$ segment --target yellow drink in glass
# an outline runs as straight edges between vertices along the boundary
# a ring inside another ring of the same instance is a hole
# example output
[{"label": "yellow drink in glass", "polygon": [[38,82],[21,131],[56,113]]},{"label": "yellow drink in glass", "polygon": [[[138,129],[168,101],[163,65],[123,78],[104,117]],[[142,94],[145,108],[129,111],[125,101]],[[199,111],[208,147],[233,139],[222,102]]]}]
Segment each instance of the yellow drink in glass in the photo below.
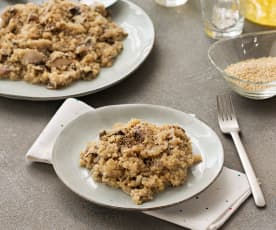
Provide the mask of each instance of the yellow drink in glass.
[{"label": "yellow drink in glass", "polygon": [[251,21],[260,24],[270,26],[276,26],[276,0],[241,0],[243,1],[244,13],[246,18]]}]

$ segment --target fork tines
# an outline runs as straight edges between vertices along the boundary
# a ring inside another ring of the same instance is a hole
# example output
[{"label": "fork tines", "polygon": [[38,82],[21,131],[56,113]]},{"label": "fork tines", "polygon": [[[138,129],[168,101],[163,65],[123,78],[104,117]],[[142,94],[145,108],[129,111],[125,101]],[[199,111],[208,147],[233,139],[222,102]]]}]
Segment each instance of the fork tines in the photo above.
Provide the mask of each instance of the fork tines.
[{"label": "fork tines", "polygon": [[233,104],[231,98],[231,96],[227,95],[220,95],[222,96],[217,96],[217,100],[218,116],[218,120],[221,131],[225,133],[229,133],[233,131],[239,131],[239,125],[236,116]]},{"label": "fork tines", "polygon": [[220,95],[218,96],[217,97],[217,102],[218,112],[218,116],[221,117],[222,120],[235,120],[236,118],[236,116],[234,108],[231,97],[230,95]]}]

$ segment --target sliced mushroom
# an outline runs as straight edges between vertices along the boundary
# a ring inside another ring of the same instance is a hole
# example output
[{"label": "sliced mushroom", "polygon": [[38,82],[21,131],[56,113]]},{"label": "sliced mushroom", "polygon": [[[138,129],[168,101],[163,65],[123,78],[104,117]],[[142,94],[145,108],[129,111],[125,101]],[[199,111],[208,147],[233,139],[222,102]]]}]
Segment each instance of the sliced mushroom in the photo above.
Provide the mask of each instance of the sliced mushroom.
[{"label": "sliced mushroom", "polygon": [[72,16],[80,15],[81,13],[80,7],[75,6],[75,7],[70,8],[69,11]]},{"label": "sliced mushroom", "polygon": [[66,66],[70,65],[73,61],[72,59],[68,59],[61,57],[62,58],[58,58],[54,60],[51,64],[52,67]]},{"label": "sliced mushroom", "polygon": [[46,62],[46,56],[40,52],[39,52],[36,50],[26,50],[21,60],[21,63],[25,65],[30,64],[42,64]]},{"label": "sliced mushroom", "polygon": [[5,66],[0,66],[0,77],[4,77],[11,71],[9,67]]},{"label": "sliced mushroom", "polygon": [[28,17],[27,21],[30,22],[32,21],[39,22],[39,18],[37,14],[32,13],[28,15]]},{"label": "sliced mushroom", "polygon": [[82,57],[86,55],[87,54],[89,50],[86,46],[82,45],[80,47],[79,45],[76,49],[76,54],[79,56],[77,57]]},{"label": "sliced mushroom", "polygon": [[85,46],[87,47],[91,47],[94,45],[92,44],[96,42],[95,39],[96,38],[89,37],[85,40]]},{"label": "sliced mushroom", "polygon": [[134,134],[133,133],[135,141],[139,142],[143,142],[144,140],[144,136],[140,129],[139,128],[135,129]]},{"label": "sliced mushroom", "polygon": [[58,67],[67,66],[73,63],[74,62],[73,57],[73,56],[63,53],[64,52],[62,52],[56,51],[52,53],[50,57],[50,61],[46,64],[50,67]]}]

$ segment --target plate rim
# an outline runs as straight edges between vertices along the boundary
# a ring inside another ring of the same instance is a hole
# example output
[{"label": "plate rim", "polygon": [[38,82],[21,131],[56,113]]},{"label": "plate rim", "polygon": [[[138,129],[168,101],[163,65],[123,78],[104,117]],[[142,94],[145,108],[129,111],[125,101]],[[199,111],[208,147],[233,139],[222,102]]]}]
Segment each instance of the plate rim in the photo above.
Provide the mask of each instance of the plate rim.
[{"label": "plate rim", "polygon": [[[138,211],[148,211],[153,210],[170,207],[184,202],[190,200],[206,190],[215,182],[221,173],[223,169],[224,163],[224,149],[221,141],[219,137],[213,129],[200,119],[180,110],[165,106],[160,105],[146,104],[119,104],[115,105],[109,105],[97,108],[93,110],[86,112],[74,119],[66,125],[57,138],[55,142],[53,147],[52,158],[51,162],[55,172],[58,177],[63,184],[70,190],[77,195],[86,200],[90,202],[103,207],[115,209],[119,210]],[[190,117],[199,121],[203,125],[209,128],[209,129],[217,139],[219,143],[221,162],[215,176],[211,179],[209,184],[205,187],[187,198],[178,202],[174,202],[170,204],[150,207],[142,207],[142,208],[137,205],[137,207],[121,207],[112,205],[104,204],[95,200],[94,200],[89,197],[84,196],[76,190],[72,188],[68,185],[67,181],[63,180],[62,176],[60,176],[59,171],[56,164],[56,160],[57,151],[56,151],[59,140],[69,126],[71,126],[76,120],[80,119],[90,113],[94,113],[108,108],[118,107],[122,107],[126,107],[130,106],[141,107],[145,107],[161,109],[169,110],[175,112],[184,114]]]},{"label": "plate rim", "polygon": [[[153,22],[149,16],[144,9],[140,6],[128,0],[119,0],[116,3],[122,2],[133,7],[139,8],[139,10],[143,12],[143,14],[147,19],[152,30],[152,37],[150,41],[150,43],[146,52],[143,52],[142,58],[135,64],[119,79],[111,82],[95,89],[89,90],[82,92],[70,94],[67,94],[59,96],[48,96],[44,97],[39,95],[35,97],[31,96],[14,94],[0,92],[0,96],[2,97],[19,100],[36,101],[50,101],[61,100],[72,97],[80,97],[96,93],[102,91],[115,85],[120,83],[137,70],[145,61],[151,52],[154,46],[156,35],[154,26]],[[34,87],[37,87],[41,85],[37,85],[33,84]],[[0,79],[1,80],[7,80],[5,79]],[[28,83],[26,84],[30,84],[32,83]],[[21,82],[23,81],[18,81]]]},{"label": "plate rim", "polygon": [[113,6],[113,5],[119,1],[120,0],[112,0],[108,2],[110,3],[106,4],[106,5],[99,0],[94,1],[97,3],[100,3],[104,5],[106,7],[104,8],[109,8]]}]

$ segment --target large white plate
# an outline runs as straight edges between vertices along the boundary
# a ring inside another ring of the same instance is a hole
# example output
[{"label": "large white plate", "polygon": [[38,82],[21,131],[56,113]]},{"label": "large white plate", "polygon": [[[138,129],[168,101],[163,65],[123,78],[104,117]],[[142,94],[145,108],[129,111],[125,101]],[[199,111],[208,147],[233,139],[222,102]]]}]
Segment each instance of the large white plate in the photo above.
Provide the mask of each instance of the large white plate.
[{"label": "large white plate", "polygon": [[[160,106],[146,105],[118,105],[104,107],[87,113],[79,117],[68,125],[59,136],[54,147],[52,162],[55,170],[58,176],[66,186],[79,195],[84,198],[100,205],[116,208],[134,210],[149,210],[169,206],[186,200],[196,195],[208,187],[216,178],[219,174],[222,168],[224,159],[223,150],[220,140],[211,128],[196,118],[180,111]],[[203,161],[190,169],[187,183],[182,186],[169,189],[157,195],[153,200],[140,205],[135,205],[129,196],[121,191],[99,183],[94,182],[90,175],[88,170],[79,166],[79,154],[85,147],[88,142],[97,138],[98,134],[101,130],[111,128],[114,123],[128,121],[132,118],[136,118],[159,124],[167,123],[180,125],[186,130],[192,141],[194,153],[201,154]]]},{"label": "large white plate", "polygon": [[[0,80],[0,95],[12,98],[31,100],[54,100],[77,96],[81,96],[97,92],[113,85],[121,81],[136,69],[146,58],[152,49],[154,42],[154,28],[152,22],[145,12],[141,8],[127,0],[120,0],[110,8],[113,20],[121,26],[127,31],[128,36],[124,41],[124,50],[117,58],[113,66],[109,68],[103,68],[97,78],[90,81],[79,81],[64,89],[52,90],[48,89],[44,86],[34,85],[21,81]],[[0,7],[5,4],[0,3]]]}]

